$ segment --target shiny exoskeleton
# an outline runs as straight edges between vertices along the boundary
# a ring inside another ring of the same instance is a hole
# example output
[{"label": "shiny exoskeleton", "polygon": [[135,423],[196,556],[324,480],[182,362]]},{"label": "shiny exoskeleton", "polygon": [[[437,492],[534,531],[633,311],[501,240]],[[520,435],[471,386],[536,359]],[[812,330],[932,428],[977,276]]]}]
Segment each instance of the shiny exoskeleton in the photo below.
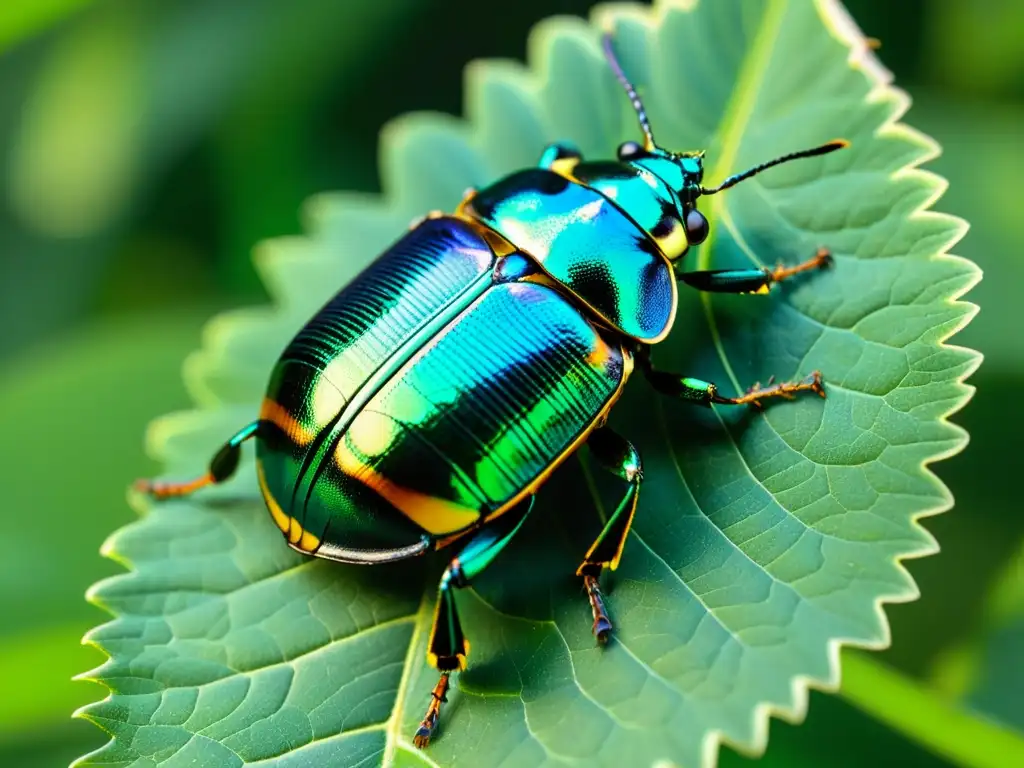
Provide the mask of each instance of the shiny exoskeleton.
[{"label": "shiny exoskeleton", "polygon": [[290,546],[305,554],[350,563],[379,564],[419,555],[462,539],[465,543],[442,576],[427,660],[442,673],[414,742],[425,747],[434,731],[452,670],[464,669],[468,647],[456,610],[454,591],[469,584],[513,537],[532,508],[535,493],[553,471],[582,444],[626,485],[622,499],[577,569],[591,605],[596,639],[605,643],[612,628],[597,580],[603,568],[616,568],[634,515],[642,476],[640,456],[630,443],[602,424],[637,366],[658,392],[703,404],[752,404],[809,390],[825,396],[817,371],[797,382],[757,387],[736,398],[721,396],[712,383],[654,369],[648,350],[671,331],[677,308],[677,280],[705,291],[764,292],[775,282],[830,263],[827,250],[790,268],[680,272],[677,267],[690,246],[704,241],[710,229],[696,202],[783,161],[827,153],[846,145],[835,141],[759,165],[712,188],[703,187],[703,152],[673,153],[656,146],[643,106],[615,59],[607,36],[604,48],[639,117],[645,143],[623,143],[615,160],[587,162],[568,144],[551,145],[543,153],[538,167],[522,170],[468,195],[452,215],[433,214],[418,223],[321,309],[287,346],[274,368],[258,418],[235,435],[214,458],[206,475],[187,483],[140,483],[157,497],[180,495],[228,478],[238,466],[241,442],[255,437],[257,480],[267,507]]}]

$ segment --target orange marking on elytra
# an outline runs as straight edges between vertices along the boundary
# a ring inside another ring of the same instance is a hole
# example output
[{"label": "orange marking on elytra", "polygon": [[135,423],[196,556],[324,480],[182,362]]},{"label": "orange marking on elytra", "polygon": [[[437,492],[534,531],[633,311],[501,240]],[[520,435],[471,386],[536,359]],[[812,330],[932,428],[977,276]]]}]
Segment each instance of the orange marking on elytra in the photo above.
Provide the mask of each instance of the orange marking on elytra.
[{"label": "orange marking on elytra", "polygon": [[477,521],[480,515],[477,510],[464,507],[454,502],[440,498],[398,485],[359,460],[342,440],[335,452],[336,462],[343,472],[372,489],[427,532],[436,535],[443,535],[464,529]]},{"label": "orange marking on elytra", "polygon": [[281,429],[298,445],[303,447],[312,442],[315,437],[316,433],[302,425],[284,406],[269,398],[265,398],[261,406],[260,415],[261,420],[269,421]]},{"label": "orange marking on elytra", "polygon": [[267,507],[276,525],[280,528],[282,532],[287,533],[289,528],[290,518],[282,509],[277,501],[271,493],[267,484],[262,464],[258,459],[256,465],[258,484],[265,501]]}]

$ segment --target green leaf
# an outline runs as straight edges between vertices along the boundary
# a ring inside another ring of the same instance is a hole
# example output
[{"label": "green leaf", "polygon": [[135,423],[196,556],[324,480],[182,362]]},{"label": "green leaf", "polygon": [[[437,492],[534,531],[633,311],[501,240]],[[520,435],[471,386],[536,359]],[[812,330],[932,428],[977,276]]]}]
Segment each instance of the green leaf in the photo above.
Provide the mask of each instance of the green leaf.
[{"label": "green leaf", "polygon": [[[977,353],[944,343],[973,316],[974,307],[957,299],[981,277],[976,267],[945,252],[966,230],[962,220],[926,211],[942,192],[943,180],[916,167],[938,151],[931,140],[896,122],[908,105],[837,2],[720,1],[601,8],[596,22],[614,29],[623,64],[642,87],[658,141],[670,148],[707,147],[710,180],[797,148],[845,135],[854,145],[847,151],[777,169],[711,200],[712,237],[694,259],[699,266],[802,260],[823,244],[836,253],[836,268],[762,297],[703,298],[686,291],[675,331],[655,352],[658,365],[717,380],[724,391],[822,369],[830,397],[801,399],[759,412],[700,411],[654,398],[642,380],[632,381],[612,420],[645,454],[645,487],[620,569],[607,581],[617,640],[596,648],[575,567],[601,524],[590,508],[609,501],[606,484],[582,455],[546,484],[536,513],[494,566],[457,597],[473,647],[468,670],[457,677],[437,740],[422,754],[410,742],[437,675],[423,660],[441,558],[374,569],[303,560],[285,547],[257,496],[251,458],[231,483],[186,500],[146,506],[143,519],[113,534],[105,550],[132,570],[95,586],[90,596],[116,616],[87,637],[111,658],[88,676],[110,687],[110,697],[81,711],[115,738],[80,764],[237,765],[276,758],[275,764],[524,765],[602,762],[636,765],[712,763],[722,740],[753,754],[766,744],[768,716],[802,719],[809,686],[835,688],[841,644],[880,649],[890,641],[881,603],[915,599],[915,586],[899,560],[935,552],[936,543],[915,521],[948,508],[953,499],[925,465],[962,449],[967,435],[946,420],[971,394],[963,381],[979,364]],[[401,233],[409,220],[432,208],[451,209],[463,192],[537,158],[543,141],[571,138],[590,156],[610,156],[618,142],[638,135],[634,115],[600,54],[595,27],[564,18],[544,22],[530,39],[530,71],[509,63],[476,63],[468,69],[468,123],[431,114],[397,120],[383,133],[383,199],[329,194],[311,203],[309,236],[265,244],[256,257],[276,306],[220,317],[187,368],[188,383],[204,409],[157,422],[150,445],[173,477],[194,475],[233,429],[251,419],[280,349],[318,306]]]},{"label": "green leaf", "polygon": [[[1016,377],[1015,381],[1024,375],[1024,342],[1015,334],[1005,332],[1016,322],[1017,287],[1024,279],[1024,261],[1018,255],[1024,247],[1024,234],[1013,199],[1017,185],[1017,170],[1024,167],[1024,146],[1015,140],[1014,127],[1024,122],[1024,106],[971,101],[933,94],[929,97],[915,96],[914,113],[918,122],[926,128],[933,128],[944,149],[943,156],[936,160],[935,168],[947,176],[951,184],[945,203],[968,216],[973,226],[959,249],[971,256],[983,270],[999,274],[1001,279],[983,281],[970,296],[986,310],[965,331],[959,341],[984,352],[986,376]],[[972,401],[970,412],[975,413],[976,403]]]}]

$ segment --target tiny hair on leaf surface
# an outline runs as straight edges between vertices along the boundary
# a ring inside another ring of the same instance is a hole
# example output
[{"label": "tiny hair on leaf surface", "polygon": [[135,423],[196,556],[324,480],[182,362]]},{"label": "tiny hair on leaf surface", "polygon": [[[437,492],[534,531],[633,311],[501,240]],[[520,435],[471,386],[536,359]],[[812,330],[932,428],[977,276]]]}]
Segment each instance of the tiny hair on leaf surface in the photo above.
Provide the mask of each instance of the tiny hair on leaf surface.
[{"label": "tiny hair on leaf surface", "polygon": [[546,142],[571,139],[587,156],[612,158],[620,142],[641,140],[634,113],[600,51],[600,32],[611,30],[622,66],[639,88],[660,146],[675,150],[706,149],[707,185],[769,158],[843,136],[849,149],[773,169],[707,200],[711,234],[688,258],[690,269],[799,263],[824,245],[833,251],[834,267],[759,297],[722,297],[680,288],[680,311],[672,334],[652,351],[658,366],[717,382],[723,395],[739,395],[752,383],[822,371],[828,398],[806,397],[765,409],[700,409],[659,398],[636,376],[609,419],[643,454],[645,480],[632,532],[606,590],[617,633],[606,648],[596,646],[574,568],[596,533],[612,499],[584,450],[542,487],[531,519],[489,570],[457,597],[472,648],[468,669],[455,676],[437,736],[425,752],[411,742],[437,676],[424,659],[443,554],[393,566],[348,566],[306,559],[286,548],[258,493],[250,448],[234,480],[185,499],[140,503],[142,518],[112,534],[103,550],[129,570],[94,586],[88,597],[115,617],[85,637],[111,658],[84,677],[107,685],[110,696],[78,712],[111,734],[112,741],[77,765],[381,765],[713,765],[721,742],[753,755],[765,750],[770,715],[802,720],[809,687],[836,688],[841,645],[880,649],[891,642],[882,603],[914,600],[918,590],[900,560],[935,553],[939,547],[917,520],[950,508],[952,497],[926,465],[963,449],[967,434],[946,420],[968,400],[979,354],[946,343],[976,312],[962,297],[981,277],[974,264],[946,253],[965,233],[965,221],[928,210],[944,190],[944,180],[917,167],[939,153],[936,143],[899,122],[909,104],[838,1],[663,0],[652,6],[600,6],[591,22],[562,17],[542,22],[530,37],[528,64],[476,61],[467,70],[466,120],[424,113],[396,119],[381,134],[382,197],[327,193],[309,202],[307,235],[261,244],[255,256],[274,306],[219,316],[186,366],[186,380],[200,409],[157,420],[148,439],[168,478],[194,477],[228,436],[256,415],[270,370],[283,347],[318,308],[424,212],[454,209],[463,192],[535,163]]}]

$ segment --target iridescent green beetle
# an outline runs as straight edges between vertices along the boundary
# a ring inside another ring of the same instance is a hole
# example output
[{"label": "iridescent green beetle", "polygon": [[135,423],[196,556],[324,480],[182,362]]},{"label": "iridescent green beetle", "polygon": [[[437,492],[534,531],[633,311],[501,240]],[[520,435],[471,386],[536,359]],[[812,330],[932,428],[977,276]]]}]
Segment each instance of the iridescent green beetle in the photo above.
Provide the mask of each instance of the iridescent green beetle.
[{"label": "iridescent green beetle", "polygon": [[179,496],[229,478],[238,466],[241,442],[255,437],[259,486],[271,515],[292,548],[306,554],[347,563],[384,564],[467,540],[442,577],[427,660],[442,673],[414,742],[425,747],[435,730],[452,671],[464,668],[468,648],[453,597],[493,560],[524,523],[540,485],[581,445],[627,485],[620,503],[577,568],[588,594],[597,642],[606,642],[612,628],[598,587],[601,570],[617,566],[633,518],[642,477],[640,456],[630,443],[603,424],[636,365],[658,392],[702,404],[751,404],[808,390],[825,396],[818,372],[798,382],[756,387],[738,398],[720,396],[714,384],[654,369],[648,350],[671,331],[677,307],[676,279],[704,291],[759,293],[794,274],[830,264],[827,250],[791,268],[677,272],[685,252],[708,237],[708,222],[695,206],[700,196],[719,192],[776,164],[839,150],[846,142],[836,141],[761,164],[712,188],[702,187],[703,153],[671,153],[657,146],[640,99],[622,71],[605,36],[604,50],[638,115],[645,142],[620,145],[617,160],[587,162],[569,145],[548,146],[536,168],[519,171],[480,191],[470,191],[453,215],[433,214],[418,223],[321,309],[290,343],[275,366],[258,419],[237,433],[213,458],[207,474],[189,483],[140,482],[139,487],[159,497]]}]

